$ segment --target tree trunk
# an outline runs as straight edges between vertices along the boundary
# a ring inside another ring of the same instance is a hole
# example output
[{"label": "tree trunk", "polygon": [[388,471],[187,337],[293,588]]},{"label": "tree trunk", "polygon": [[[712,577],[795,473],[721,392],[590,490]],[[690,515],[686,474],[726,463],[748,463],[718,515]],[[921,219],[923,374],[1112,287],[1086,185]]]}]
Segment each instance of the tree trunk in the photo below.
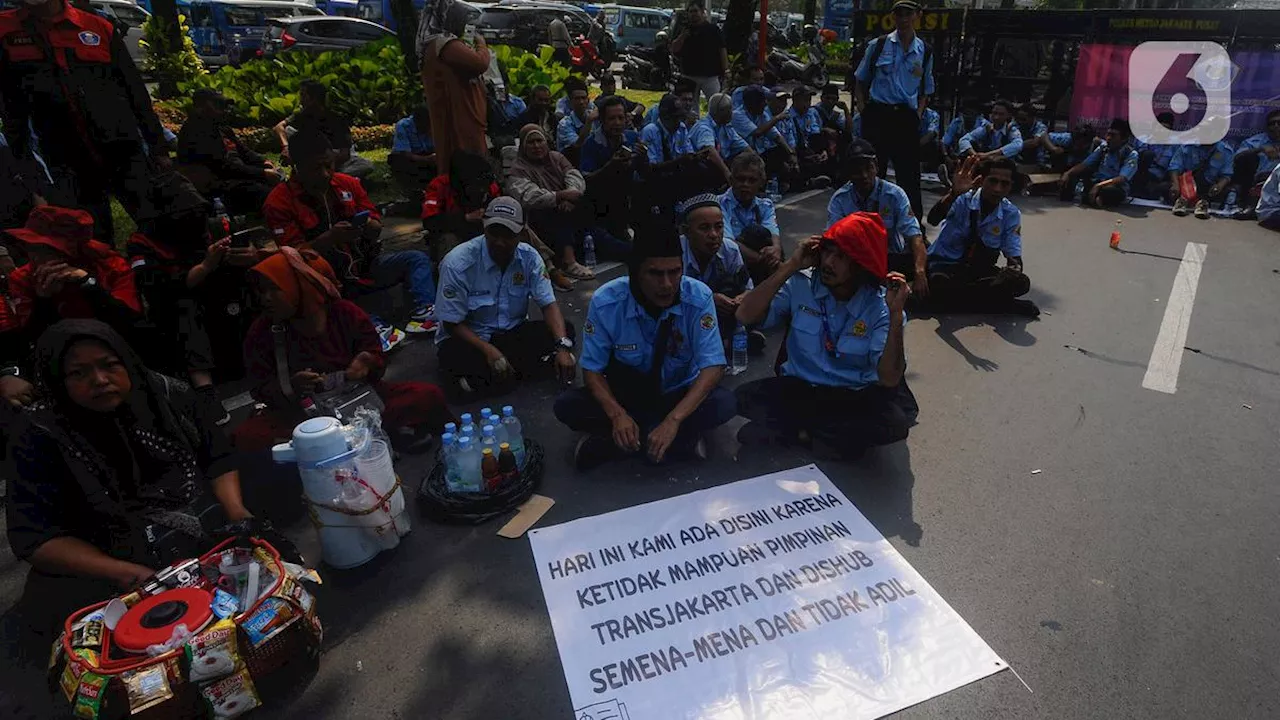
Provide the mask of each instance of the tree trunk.
[{"label": "tree trunk", "polygon": [[[183,40],[181,28],[178,19],[178,12],[175,0],[152,0],[151,8],[153,13],[165,31],[165,41],[158,46],[150,47],[147,51],[162,55],[180,52],[183,46]],[[158,78],[157,96],[167,98],[176,96],[178,92],[175,78],[162,76]]]},{"label": "tree trunk", "polygon": [[753,16],[759,4],[750,0],[729,0],[724,27],[724,39],[728,54],[740,54],[746,49],[749,34],[759,30],[753,21]]},{"label": "tree trunk", "polygon": [[804,20],[805,24],[814,24],[816,20],[817,0],[804,0],[803,8]]},{"label": "tree trunk", "polygon": [[391,0],[390,4],[393,17],[397,30],[397,37],[402,50],[406,69],[411,77],[417,78],[419,74],[419,60],[416,50],[416,39],[418,24],[418,15],[413,6],[412,0]]}]

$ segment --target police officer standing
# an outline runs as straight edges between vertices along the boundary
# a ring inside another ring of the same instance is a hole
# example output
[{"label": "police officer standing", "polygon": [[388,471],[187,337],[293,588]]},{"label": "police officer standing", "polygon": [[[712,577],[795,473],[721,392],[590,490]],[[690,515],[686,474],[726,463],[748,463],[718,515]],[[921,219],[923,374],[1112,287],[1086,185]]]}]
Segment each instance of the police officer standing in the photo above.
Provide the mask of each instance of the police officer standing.
[{"label": "police officer standing", "polygon": [[862,134],[878,151],[880,177],[884,177],[890,161],[894,164],[897,183],[907,193],[914,215],[922,218],[918,128],[930,95],[934,92],[932,52],[915,32],[915,23],[919,21],[921,5],[913,0],[896,0],[892,10],[896,31],[870,41],[856,72],[855,101],[861,113]]},{"label": "police officer standing", "polygon": [[557,398],[554,409],[557,418],[573,430],[587,433],[575,446],[575,464],[581,471],[617,457],[643,450],[651,462],[661,462],[671,451],[705,459],[704,433],[730,420],[737,412],[733,394],[718,385],[724,373],[725,358],[711,290],[706,285],[683,274],[682,247],[674,228],[641,229],[634,244],[629,276],[606,282],[592,297],[583,331],[582,365],[585,387],[566,391]]},{"label": "police officer standing", "polygon": [[787,355],[778,375],[738,387],[739,412],[753,421],[738,433],[743,445],[764,443],[780,435],[784,443],[819,439],[850,456],[859,456],[866,448],[905,440],[910,422],[902,404],[908,401],[899,387],[904,382],[903,309],[910,291],[902,275],[888,272],[886,231],[878,214],[859,211],[840,220],[820,238],[809,238],[775,273],[741,299],[736,320],[747,324],[763,322],[766,328],[790,320],[785,342]]},{"label": "police officer standing", "polygon": [[[135,219],[147,198],[151,160],[167,169],[169,145],[141,77],[114,25],[102,16],[73,7],[65,0],[26,0],[22,7],[0,12],[0,93],[4,98],[4,131],[16,157],[29,177],[42,172],[35,158],[37,150],[47,163],[59,193],[49,199],[80,206],[94,214],[97,237],[111,241],[110,195],[116,195]],[[38,148],[32,125],[39,131]]]}]

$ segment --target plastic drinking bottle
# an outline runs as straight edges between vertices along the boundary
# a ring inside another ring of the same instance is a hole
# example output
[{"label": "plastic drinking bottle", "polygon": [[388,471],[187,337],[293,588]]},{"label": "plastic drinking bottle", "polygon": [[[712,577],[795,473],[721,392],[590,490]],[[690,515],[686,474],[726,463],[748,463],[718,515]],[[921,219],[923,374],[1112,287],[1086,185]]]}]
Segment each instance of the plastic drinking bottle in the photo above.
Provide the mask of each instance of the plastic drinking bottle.
[{"label": "plastic drinking bottle", "polygon": [[513,407],[509,405],[503,407],[503,418],[502,423],[506,427],[508,436],[508,442],[511,446],[512,450],[516,457],[518,463],[522,466],[525,460],[525,448],[523,440],[522,427],[520,422],[514,413]]},{"label": "plastic drinking bottle", "polygon": [[746,372],[748,364],[748,337],[746,327],[739,322],[732,337],[732,356],[730,374],[735,375]]}]

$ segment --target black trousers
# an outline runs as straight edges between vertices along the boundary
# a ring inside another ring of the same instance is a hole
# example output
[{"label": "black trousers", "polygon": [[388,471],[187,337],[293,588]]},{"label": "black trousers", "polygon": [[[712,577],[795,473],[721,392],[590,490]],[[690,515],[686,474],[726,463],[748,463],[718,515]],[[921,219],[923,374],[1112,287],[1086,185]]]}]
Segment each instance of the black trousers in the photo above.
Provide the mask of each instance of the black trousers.
[{"label": "black trousers", "polygon": [[[513,368],[515,376],[505,383],[499,383],[493,378],[491,369],[483,353],[471,344],[455,337],[446,338],[436,349],[440,370],[447,377],[453,380],[464,378],[474,387],[500,391],[514,389],[514,384],[526,378],[534,378],[546,365],[543,359],[555,351],[556,346],[546,322],[539,320],[528,320],[511,330],[495,333],[489,342],[501,351]],[[575,328],[566,320],[566,332],[568,337],[575,338]]]},{"label": "black trousers", "polygon": [[[656,393],[647,375],[627,366],[612,362],[604,373],[613,396],[639,426],[642,447],[648,435],[687,394],[689,386],[666,393]],[[587,388],[574,388],[561,393],[555,401],[554,410],[557,419],[574,431],[608,437],[612,436],[612,424],[602,407]],[[718,385],[681,424],[673,446],[679,449],[688,449],[706,432],[726,422],[737,414],[737,405],[733,393]]]},{"label": "black trousers", "polygon": [[1266,176],[1258,172],[1260,161],[1258,155],[1251,153],[1235,156],[1233,163],[1232,180],[1237,190],[1237,203],[1244,207],[1253,205],[1249,194],[1253,186],[1266,180]]},{"label": "black trousers", "polygon": [[576,247],[579,230],[585,227],[586,215],[580,212],[566,213],[552,209],[539,209],[527,211],[527,221],[542,241],[556,252],[557,260],[565,247]]},{"label": "black trousers", "polygon": [[891,444],[908,438],[910,423],[904,410],[900,389],[874,385],[859,389],[813,384],[796,377],[780,376],[749,382],[737,388],[738,414],[763,424],[770,430],[788,437],[804,429],[812,437],[855,455],[869,447]]},{"label": "black trousers", "polygon": [[928,270],[929,275],[930,297],[927,304],[929,309],[939,312],[1000,312],[1008,302],[1029,292],[1031,284],[1027,275],[989,265],[962,262],[948,263],[930,263]]},{"label": "black trousers", "polygon": [[415,162],[404,153],[390,153],[388,157],[388,165],[393,179],[401,191],[408,196],[418,198],[410,193],[421,193],[437,174],[436,166],[432,163],[420,164]]},{"label": "black trousers", "polygon": [[914,109],[904,105],[887,105],[879,103],[869,103],[862,115],[862,128],[864,137],[876,148],[879,177],[884,178],[891,161],[895,169],[896,182],[908,196],[913,213],[918,217],[923,217],[920,174],[919,116]]}]

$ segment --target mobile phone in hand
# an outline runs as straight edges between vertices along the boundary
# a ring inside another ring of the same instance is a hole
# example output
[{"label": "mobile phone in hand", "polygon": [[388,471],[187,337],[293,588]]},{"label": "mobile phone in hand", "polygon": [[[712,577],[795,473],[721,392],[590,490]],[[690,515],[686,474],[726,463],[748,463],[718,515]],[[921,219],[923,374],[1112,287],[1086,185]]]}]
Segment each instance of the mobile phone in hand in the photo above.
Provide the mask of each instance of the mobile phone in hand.
[{"label": "mobile phone in hand", "polygon": [[361,211],[357,213],[349,220],[350,224],[356,227],[364,227],[368,222],[370,218],[370,211]]}]

